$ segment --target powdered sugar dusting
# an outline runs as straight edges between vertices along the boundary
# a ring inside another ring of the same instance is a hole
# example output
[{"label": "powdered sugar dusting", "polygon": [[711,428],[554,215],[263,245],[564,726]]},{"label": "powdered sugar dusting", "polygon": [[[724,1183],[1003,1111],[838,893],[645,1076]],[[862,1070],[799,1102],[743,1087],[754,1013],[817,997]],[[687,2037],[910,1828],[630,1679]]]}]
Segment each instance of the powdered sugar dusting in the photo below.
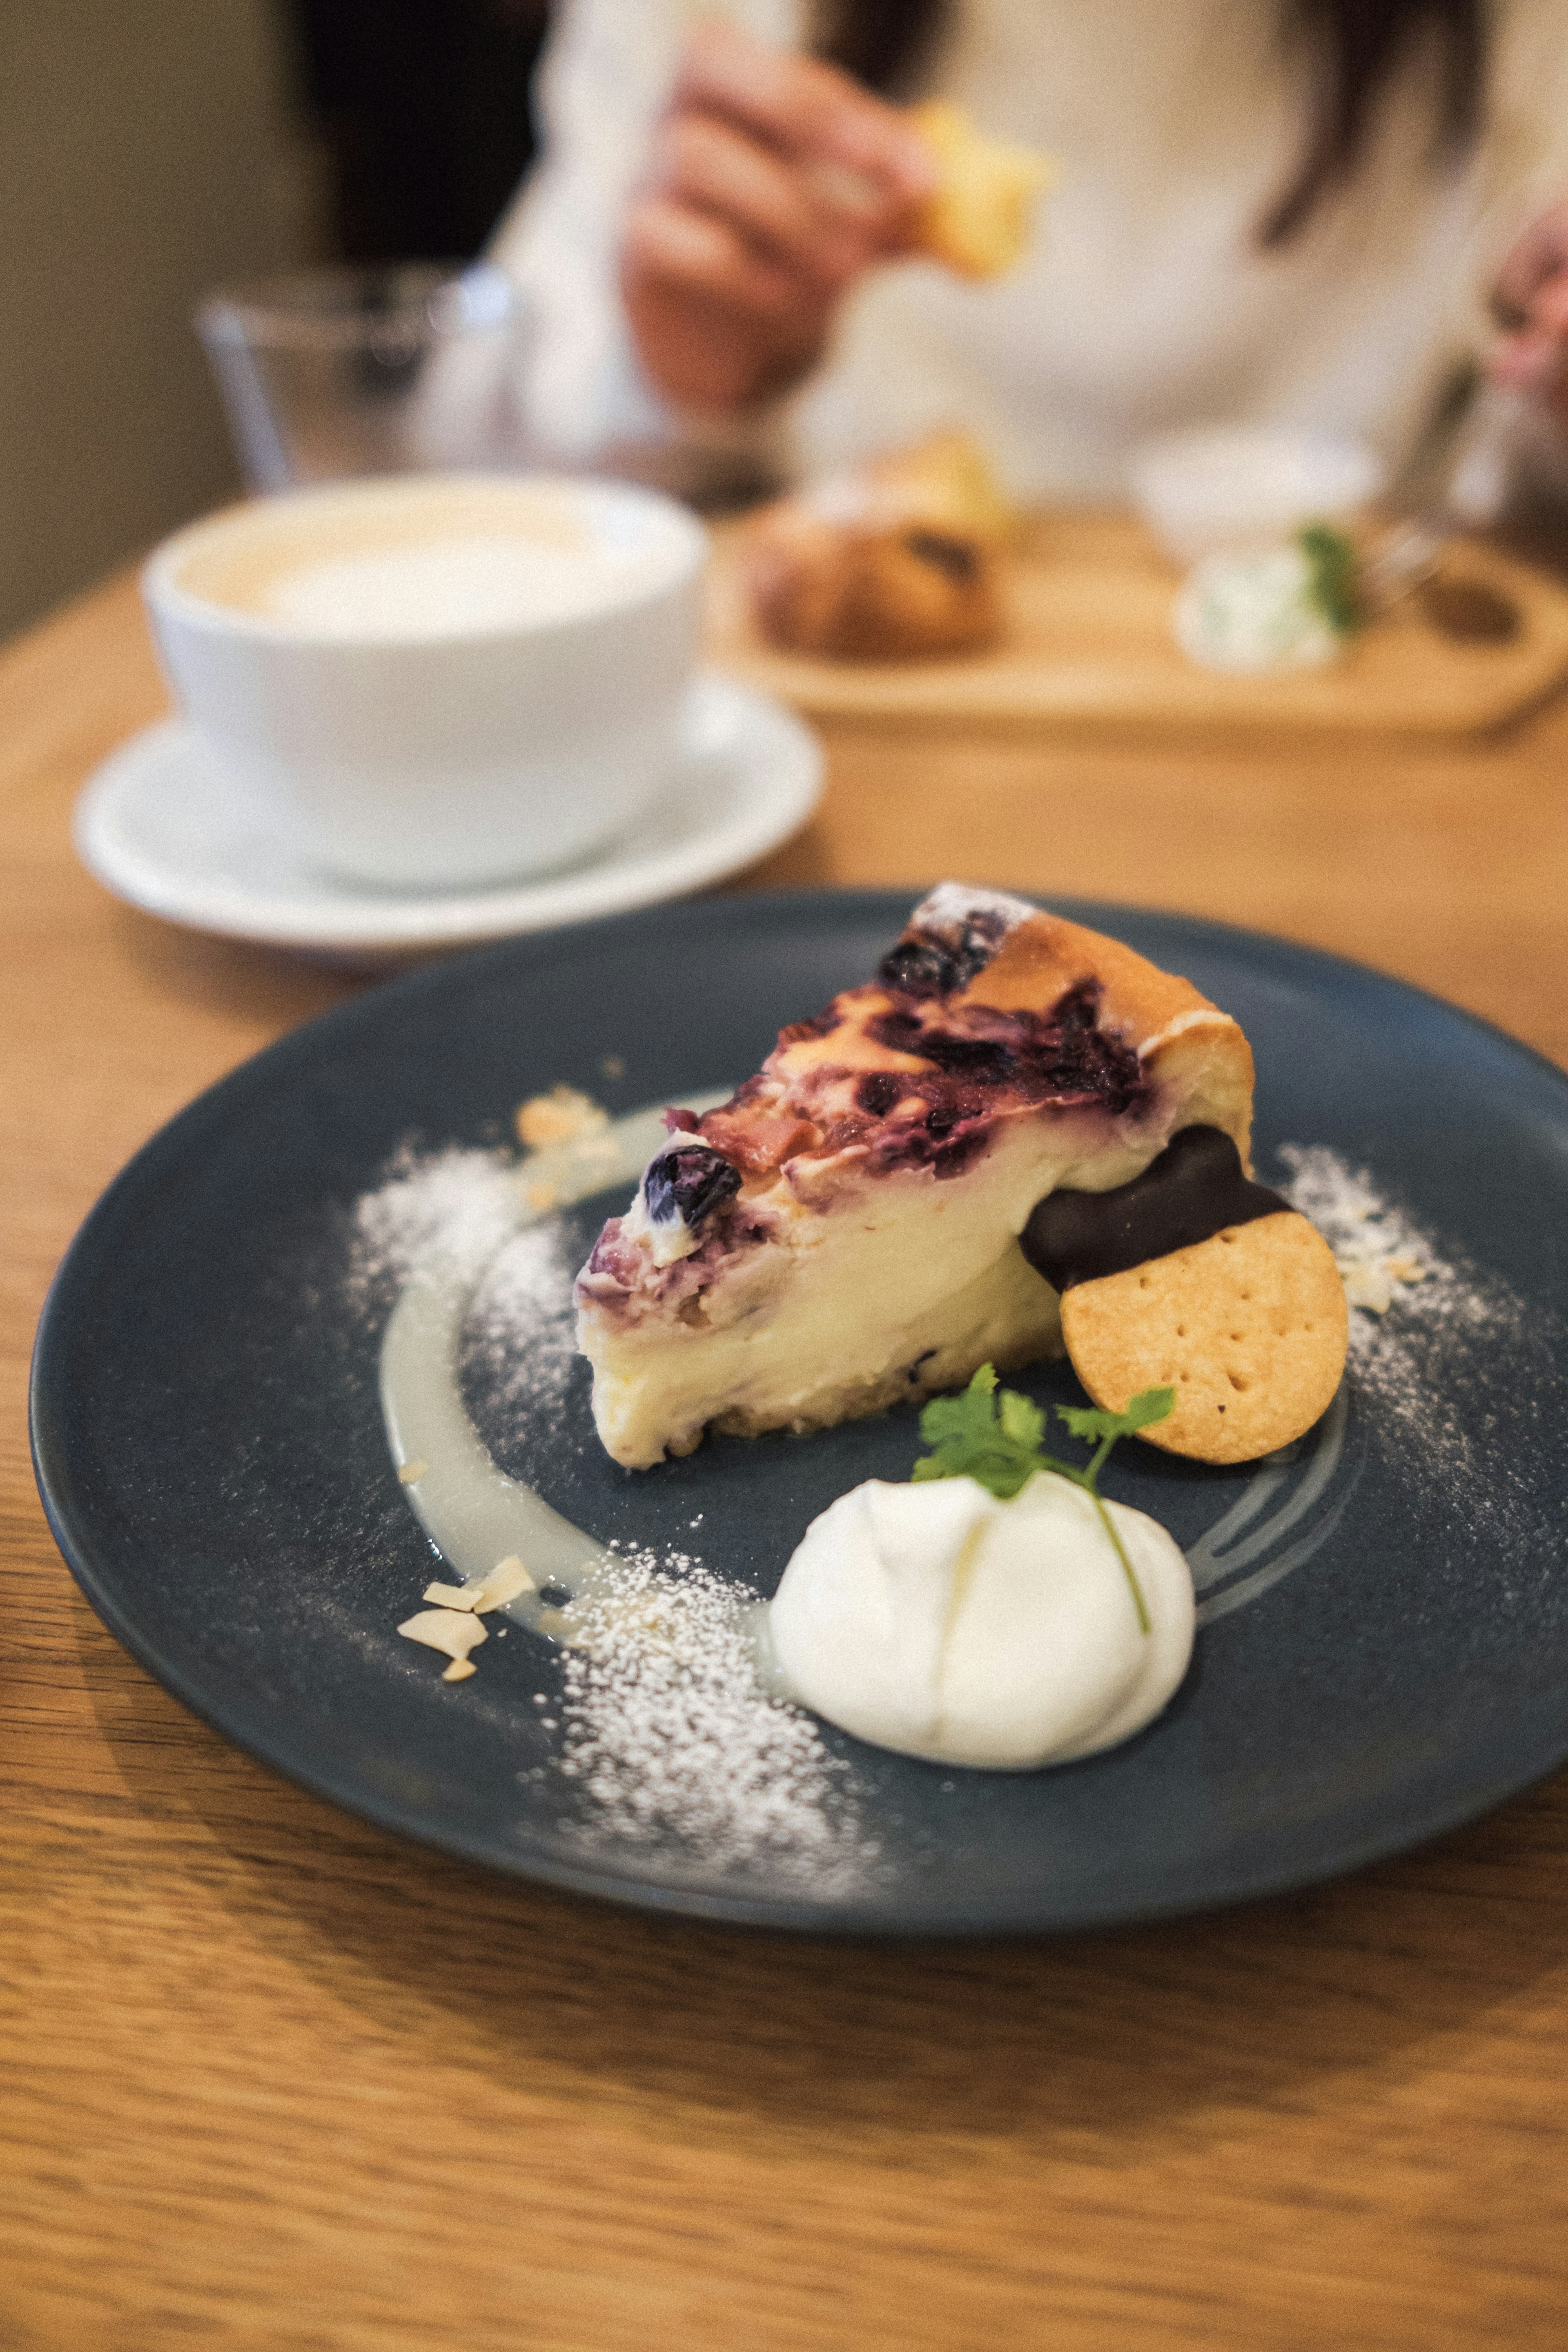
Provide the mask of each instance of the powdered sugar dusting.
[{"label": "powdered sugar dusting", "polygon": [[561,1772],[579,1786],[595,1811],[581,1831],[590,1843],[679,1841],[720,1870],[752,1869],[809,1884],[814,1892],[843,1891],[875,1859],[877,1849],[865,1836],[847,1766],[826,1749],[816,1723],[795,1706],[767,1695],[759,1684],[749,1614],[757,1596],[723,1582],[689,1555],[643,1550],[618,1559],[601,1588],[569,1611],[573,1646],[565,1654]]},{"label": "powdered sugar dusting", "polygon": [[563,1434],[566,1402],[576,1356],[573,1289],[577,1263],[559,1225],[542,1223],[524,1229],[500,1249],[476,1292],[464,1339],[464,1379],[482,1385],[485,1394],[512,1420],[526,1415],[534,1430],[552,1443]]},{"label": "powdered sugar dusting", "polygon": [[[1380,1315],[1386,1312],[1398,1294],[1430,1279],[1451,1287],[1457,1280],[1453,1268],[1439,1259],[1431,1242],[1406,1215],[1375,1191],[1366,1171],[1355,1171],[1328,1147],[1284,1145],[1278,1155],[1291,1172],[1283,1194],[1325,1234],[1345,1283],[1349,1305]],[[1368,1336],[1368,1325],[1352,1325],[1352,1345]]]},{"label": "powdered sugar dusting", "polygon": [[[687,1552],[612,1554],[607,1565],[593,1568],[568,1601],[544,1589],[551,1604],[529,1619],[557,1639],[562,1693],[543,1727],[560,1733],[552,1765],[575,1799],[562,1831],[585,1849],[635,1846],[643,1869],[752,1874],[817,1895],[845,1891],[863,1878],[878,1852],[863,1830],[849,1767],[829,1748],[815,1718],[763,1687],[755,1643],[758,1595],[721,1579]],[[558,1452],[581,1433],[565,1426],[574,1364],[574,1232],[531,1202],[526,1181],[538,1163],[504,1151],[453,1148],[423,1154],[409,1145],[388,1165],[384,1181],[356,1202],[351,1227],[350,1297],[366,1314],[423,1270],[441,1267],[437,1289],[453,1298],[463,1384],[482,1395],[485,1412],[527,1427],[531,1451]]]},{"label": "powdered sugar dusting", "polygon": [[1484,1517],[1494,1535],[1516,1545],[1548,1542],[1548,1530],[1537,1520],[1516,1462],[1517,1447],[1499,1440],[1521,1404],[1532,1410],[1563,1394],[1563,1333],[1556,1318],[1527,1304],[1506,1281],[1428,1234],[1406,1209],[1379,1192],[1372,1176],[1326,1147],[1286,1145],[1278,1154],[1290,1173],[1279,1190],[1323,1232],[1345,1276],[1350,1304],[1350,1385],[1384,1455],[1412,1465],[1412,1508],[1426,1509],[1438,1496],[1451,1521],[1478,1531]]},{"label": "powdered sugar dusting", "polygon": [[520,1202],[515,1160],[505,1150],[453,1146],[424,1155],[405,1142],[387,1165],[383,1183],[358,1199],[352,1220],[350,1293],[363,1303],[388,1285],[404,1282],[417,1265],[437,1255],[456,1256],[477,1272],[494,1257],[518,1223]]}]

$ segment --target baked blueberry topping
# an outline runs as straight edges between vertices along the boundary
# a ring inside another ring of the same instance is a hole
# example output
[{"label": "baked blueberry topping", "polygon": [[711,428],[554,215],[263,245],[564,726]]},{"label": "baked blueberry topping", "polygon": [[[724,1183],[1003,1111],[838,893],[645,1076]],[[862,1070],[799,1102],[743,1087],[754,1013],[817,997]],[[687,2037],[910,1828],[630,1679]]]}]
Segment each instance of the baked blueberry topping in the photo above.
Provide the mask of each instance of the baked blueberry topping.
[{"label": "baked blueberry topping", "polygon": [[967,909],[960,919],[943,919],[940,931],[912,927],[879,964],[878,978],[886,988],[917,998],[951,994],[963,988],[990,962],[1016,919],[1002,907],[978,904]]},{"label": "baked blueberry topping", "polygon": [[[1136,1054],[1119,1038],[1098,1027],[1099,984],[1088,980],[1068,990],[1045,1015],[1026,1009],[1005,1012],[982,1007],[955,1008],[946,1024],[922,1022],[918,1014],[895,1008],[868,1024],[868,1034],[891,1050],[922,1059],[957,1087],[977,1112],[985,1089],[1006,1087],[1034,1101],[1100,1101],[1118,1115],[1142,1097],[1146,1085]],[[900,1091],[951,1102],[951,1092],[935,1095],[932,1079],[912,1072],[900,1082]]]},{"label": "baked blueberry topping", "polygon": [[882,1118],[891,1111],[906,1091],[903,1078],[889,1073],[872,1073],[861,1079],[857,1089],[856,1099],[858,1108],[874,1118]]},{"label": "baked blueberry topping", "polygon": [[878,979],[886,988],[918,998],[950,994],[962,984],[953,960],[942,950],[923,940],[905,940],[896,945],[882,960],[878,968]]},{"label": "baked blueberry topping", "polygon": [[928,1032],[917,1045],[906,1049],[921,1055],[947,1075],[972,1076],[983,1083],[1004,1084],[1018,1066],[1018,1055],[1009,1044],[996,1038],[957,1035],[939,1032]]},{"label": "baked blueberry topping", "polygon": [[648,1220],[657,1224],[680,1221],[689,1229],[737,1193],[742,1183],[740,1170],[716,1151],[705,1146],[689,1145],[666,1152],[649,1163],[643,1179],[644,1201]]}]

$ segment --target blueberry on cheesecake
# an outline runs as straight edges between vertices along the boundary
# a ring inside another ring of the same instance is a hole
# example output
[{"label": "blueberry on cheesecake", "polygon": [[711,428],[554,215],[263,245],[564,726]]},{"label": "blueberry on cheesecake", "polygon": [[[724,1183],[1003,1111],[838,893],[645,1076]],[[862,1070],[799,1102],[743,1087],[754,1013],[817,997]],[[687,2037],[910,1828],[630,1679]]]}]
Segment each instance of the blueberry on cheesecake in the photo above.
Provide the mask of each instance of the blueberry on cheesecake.
[{"label": "blueberry on cheesecake", "polygon": [[1057,1188],[1106,1192],[1136,1178],[1184,1127],[1217,1129],[1247,1161],[1253,1061],[1240,1027],[1191,987],[1113,940],[1004,895],[948,883],[926,898],[869,983],[840,993],[821,1013],[785,1028],[763,1068],[715,1111],[667,1113],[670,1139],[648,1166],[629,1213],[606,1223],[577,1285],[579,1345],[594,1365],[594,1415],[607,1452],[633,1469],[693,1450],[708,1428],[741,1433],[818,1428],[963,1383],[983,1362],[1007,1369],[1062,1349],[1059,1295],[1018,1245],[1033,1210]]}]

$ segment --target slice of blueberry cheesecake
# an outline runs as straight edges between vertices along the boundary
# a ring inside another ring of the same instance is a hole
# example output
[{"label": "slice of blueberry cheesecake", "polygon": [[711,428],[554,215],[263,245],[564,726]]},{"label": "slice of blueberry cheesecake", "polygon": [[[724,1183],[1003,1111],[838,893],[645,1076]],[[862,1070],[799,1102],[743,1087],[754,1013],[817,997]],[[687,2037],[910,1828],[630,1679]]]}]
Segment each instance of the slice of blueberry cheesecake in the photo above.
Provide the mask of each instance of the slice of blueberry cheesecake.
[{"label": "slice of blueberry cheesecake", "polygon": [[577,1284],[578,1344],[593,1363],[595,1420],[609,1454],[633,1469],[694,1449],[708,1428],[740,1433],[819,1428],[960,1384],[988,1360],[1003,1370],[1061,1349],[1058,1293],[1027,1263],[1017,1240],[1037,1202],[1059,1185],[1094,1193],[1127,1184],[1186,1126],[1219,1129],[1247,1161],[1254,1065],[1242,1030],[1194,989],[1113,940],[1002,894],[946,883],[921,903],[871,983],[842,992],[817,1016],[786,1027],[761,1071],[703,1118],[669,1111],[669,1141],[648,1165],[628,1213],[608,1221]]}]

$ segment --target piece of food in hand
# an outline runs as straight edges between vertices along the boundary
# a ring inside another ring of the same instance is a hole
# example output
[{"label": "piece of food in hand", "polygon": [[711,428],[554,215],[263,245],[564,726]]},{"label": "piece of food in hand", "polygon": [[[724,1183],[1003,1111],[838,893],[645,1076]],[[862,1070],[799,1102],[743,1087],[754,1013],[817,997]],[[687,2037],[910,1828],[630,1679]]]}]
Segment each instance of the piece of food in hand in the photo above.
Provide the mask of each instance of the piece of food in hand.
[{"label": "piece of food in hand", "polygon": [[1135,1433],[1164,1450],[1218,1464],[1246,1462],[1274,1451],[1308,1431],[1331,1403],[1344,1370],[1349,1315],[1343,1283],[1328,1244],[1311,1224],[1270,1190],[1247,1181],[1230,1137],[1193,1125],[1136,1179],[1116,1191],[1089,1194],[1063,1190],[1040,1203],[1026,1226],[1021,1247],[1031,1264],[1061,1295],[1062,1334],[1075,1370],[1097,1405],[1119,1412],[1139,1393],[1158,1386],[1173,1391],[1173,1410]]},{"label": "piece of food in hand", "polygon": [[939,184],[922,206],[914,228],[912,247],[965,277],[982,280],[1000,276],[1014,268],[1028,246],[1037,198],[1058,179],[1059,168],[1052,158],[1018,145],[987,139],[976,131],[965,110],[946,101],[931,100],[910,110],[912,126],[939,164]]},{"label": "piece of food in hand", "polygon": [[966,435],[949,431],[821,481],[772,505],[755,519],[748,534],[744,562],[753,611],[762,632],[779,646],[847,659],[901,659],[981,649],[1000,636],[1004,622],[999,559],[1013,517],[983,454]]},{"label": "piece of food in hand", "polygon": [[607,1223],[577,1285],[579,1345],[594,1363],[594,1413],[605,1450],[629,1468],[691,1451],[710,1426],[738,1433],[819,1428],[961,1384],[988,1360],[1005,1369],[1060,1350],[1058,1292],[1025,1260],[1017,1240],[1036,1204],[1058,1184],[1109,1190],[1136,1175],[1187,1125],[1217,1127],[1246,1154],[1251,1117],[1252,1056],[1238,1025],[1193,988],[1112,940],[1001,894],[947,883],[921,904],[871,983],[838,994],[823,1013],[783,1030],[775,1051],[726,1105],[695,1120],[678,1111],[669,1144],[649,1165],[629,1213]]}]

